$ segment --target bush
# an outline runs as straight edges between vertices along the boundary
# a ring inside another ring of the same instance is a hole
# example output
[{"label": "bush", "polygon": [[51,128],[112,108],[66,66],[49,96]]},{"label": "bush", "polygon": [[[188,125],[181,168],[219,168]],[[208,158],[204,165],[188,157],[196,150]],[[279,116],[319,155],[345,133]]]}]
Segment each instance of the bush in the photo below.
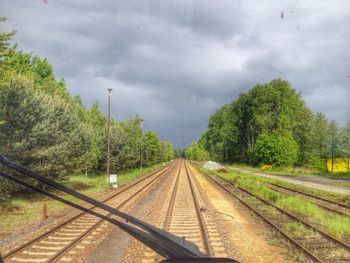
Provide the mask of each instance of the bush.
[{"label": "bush", "polygon": [[252,163],[257,164],[262,163],[266,163],[278,166],[283,166],[281,165],[289,166],[295,164],[298,159],[299,147],[297,143],[294,139],[291,134],[287,133],[281,133],[275,132],[271,134],[264,133],[259,136],[254,147],[250,150],[250,155]]},{"label": "bush", "polygon": [[207,160],[209,159],[209,154],[199,142],[194,142],[186,149],[185,150],[185,155],[187,159],[192,160],[198,161]]},{"label": "bush", "polygon": [[316,155],[313,155],[309,157],[308,162],[308,167],[309,167],[316,170],[320,171],[324,171],[325,169],[325,162],[321,157]]},{"label": "bush", "polygon": [[[18,186],[10,182],[4,178],[0,177],[0,193],[1,191],[0,198],[0,211],[7,210],[7,208],[10,204],[10,198],[11,188],[14,187],[19,188]],[[1,166],[0,169],[2,168]]]},{"label": "bush", "polygon": [[267,171],[272,170],[272,166],[270,165],[263,165],[261,168],[262,171]]}]

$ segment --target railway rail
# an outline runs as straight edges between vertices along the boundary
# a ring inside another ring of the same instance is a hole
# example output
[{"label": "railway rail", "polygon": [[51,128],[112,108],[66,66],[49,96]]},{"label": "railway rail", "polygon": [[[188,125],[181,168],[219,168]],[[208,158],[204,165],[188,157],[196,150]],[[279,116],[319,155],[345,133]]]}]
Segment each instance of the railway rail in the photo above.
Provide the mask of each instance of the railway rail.
[{"label": "railway rail", "polygon": [[318,196],[291,188],[284,186],[283,186],[276,184],[270,184],[270,188],[281,193],[289,195],[299,196],[307,199],[314,203],[320,207],[331,212],[339,214],[345,216],[350,216],[350,205],[349,205],[331,200]]},{"label": "railway rail", "polygon": [[[201,252],[210,257],[227,257],[227,253],[221,240],[220,235],[216,227],[214,218],[206,212],[206,201],[203,197],[203,193],[196,179],[191,171],[191,167],[186,162],[182,162],[175,176],[169,192],[159,213],[159,217],[156,224],[159,227],[176,235],[181,236],[185,239],[193,242],[197,244]],[[158,262],[163,259],[154,253],[150,249],[146,249],[143,254],[142,263],[154,262]]]},{"label": "railway rail", "polygon": [[[350,245],[320,230],[301,219],[286,211],[276,206],[272,203],[263,199],[247,190],[221,177],[211,175],[201,172],[204,174],[219,187],[228,193],[252,211],[261,218],[269,225],[278,232],[291,243],[297,247],[310,259],[315,262],[324,263],[333,262],[331,263],[350,262]],[[297,233],[295,226],[297,224],[298,228]]]},{"label": "railway rail", "polygon": [[[78,246],[84,239],[94,232],[102,231],[105,225],[109,225],[101,219],[88,214],[84,212],[80,212],[74,216],[62,222],[48,230],[36,236],[25,242],[14,247],[13,249],[3,252],[3,258],[5,262],[44,262],[67,261],[64,256],[76,246],[81,249],[82,245]],[[102,202],[112,205],[118,209],[124,208],[127,204],[148,188],[176,165],[176,162],[165,167],[158,169],[144,176],[132,183],[127,185],[111,195],[103,199]],[[111,214],[99,208],[91,207],[90,208],[104,215],[111,216]]]}]

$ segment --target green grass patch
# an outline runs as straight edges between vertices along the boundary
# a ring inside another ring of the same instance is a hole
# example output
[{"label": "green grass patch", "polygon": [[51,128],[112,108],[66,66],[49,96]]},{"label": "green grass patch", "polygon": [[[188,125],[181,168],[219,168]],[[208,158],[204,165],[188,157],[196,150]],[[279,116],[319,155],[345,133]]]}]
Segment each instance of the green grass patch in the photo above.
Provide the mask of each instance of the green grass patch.
[{"label": "green grass patch", "polygon": [[[18,193],[12,198],[10,204],[0,210],[0,237],[10,234],[13,230],[17,230],[25,228],[31,225],[39,223],[41,219],[42,207],[44,203],[47,205],[48,216],[54,217],[60,214],[68,207],[61,202],[55,201],[40,194],[29,191],[31,192]],[[81,174],[73,175],[61,182],[63,184],[68,187],[78,191],[89,196],[95,197],[112,187],[107,181],[104,175],[99,175],[95,174],[86,176]],[[134,169],[132,170],[124,171],[118,174],[118,186],[122,185],[139,176],[140,176],[140,169]],[[146,173],[161,166],[162,165],[157,165],[149,167],[143,169],[143,173]],[[71,201],[77,201],[76,198],[59,193],[62,196]]]}]

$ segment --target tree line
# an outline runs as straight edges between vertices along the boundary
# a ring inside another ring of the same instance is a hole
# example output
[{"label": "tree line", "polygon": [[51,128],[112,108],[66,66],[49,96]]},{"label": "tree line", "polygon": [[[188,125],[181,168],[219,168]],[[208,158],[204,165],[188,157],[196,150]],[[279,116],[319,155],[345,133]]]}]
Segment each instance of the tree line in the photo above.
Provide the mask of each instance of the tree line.
[{"label": "tree line", "polygon": [[[58,179],[71,174],[82,172],[86,170],[96,173],[105,173],[106,168],[107,128],[107,119],[101,111],[98,101],[88,109],[83,105],[79,96],[71,96],[68,91],[64,79],[55,78],[53,67],[47,60],[23,51],[17,51],[16,45],[11,45],[10,41],[15,32],[0,33],[0,152],[9,158],[45,176]],[[141,147],[142,149],[142,163],[146,166],[173,159],[175,154],[174,148],[171,142],[160,140],[157,134],[149,130],[143,134],[142,129],[142,120],[138,115],[126,121],[111,120],[111,139],[110,168],[111,172],[132,168],[139,167],[141,163]],[[0,178],[0,191],[2,196],[21,190],[16,186]],[[1,22],[6,21],[2,17]]]},{"label": "tree line", "polygon": [[[348,171],[350,171],[349,163],[350,151],[350,120],[342,127],[334,121],[329,121],[321,112],[314,113],[307,107],[300,94],[286,81],[280,79],[276,79],[266,84],[258,84],[247,92],[240,94],[238,99],[220,108],[212,114],[209,120],[207,129],[198,142],[195,142],[184,151],[187,158],[200,160],[208,157],[222,162],[242,162],[255,165],[260,164],[270,164],[280,166],[308,166],[319,170],[332,171],[336,158],[346,158]],[[326,166],[330,161],[330,167]]]}]

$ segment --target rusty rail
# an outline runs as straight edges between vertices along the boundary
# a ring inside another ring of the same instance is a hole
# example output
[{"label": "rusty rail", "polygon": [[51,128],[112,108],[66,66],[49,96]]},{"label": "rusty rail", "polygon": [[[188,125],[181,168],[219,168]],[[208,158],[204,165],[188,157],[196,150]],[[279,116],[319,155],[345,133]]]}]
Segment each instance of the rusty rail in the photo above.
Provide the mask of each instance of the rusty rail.
[{"label": "rusty rail", "polygon": [[189,182],[191,190],[192,196],[194,200],[195,205],[198,218],[201,226],[201,230],[205,245],[207,253],[210,257],[214,255],[213,250],[211,246],[207,232],[205,221],[201,212],[201,210],[199,202],[196,194],[194,188],[191,177],[191,174],[188,168],[186,162],[185,164],[185,168]]}]

